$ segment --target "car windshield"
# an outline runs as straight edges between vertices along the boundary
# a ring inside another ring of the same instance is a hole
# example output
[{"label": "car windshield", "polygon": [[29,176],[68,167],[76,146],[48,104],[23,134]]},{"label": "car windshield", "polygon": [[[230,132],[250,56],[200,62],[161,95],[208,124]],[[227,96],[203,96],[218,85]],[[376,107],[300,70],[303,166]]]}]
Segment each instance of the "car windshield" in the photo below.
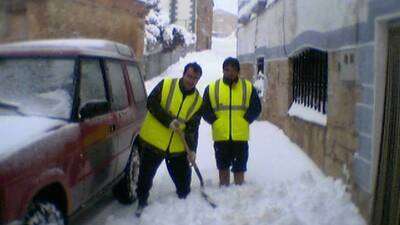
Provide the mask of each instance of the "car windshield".
[{"label": "car windshield", "polygon": [[0,115],[7,113],[13,113],[31,116],[40,116],[63,119],[69,119],[71,113],[73,97],[74,59],[68,59],[58,58],[54,59],[46,58],[0,58]]}]

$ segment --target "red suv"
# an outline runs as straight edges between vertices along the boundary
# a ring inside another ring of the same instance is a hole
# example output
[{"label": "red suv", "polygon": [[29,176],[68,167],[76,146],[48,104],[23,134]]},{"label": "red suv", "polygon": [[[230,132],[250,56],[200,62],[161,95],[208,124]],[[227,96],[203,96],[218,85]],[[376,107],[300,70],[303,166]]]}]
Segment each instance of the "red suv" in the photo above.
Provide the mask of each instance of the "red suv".
[{"label": "red suv", "polygon": [[77,213],[89,200],[93,200],[110,187],[114,187],[113,191],[118,200],[124,203],[132,203],[136,197],[135,191],[139,162],[135,139],[145,115],[146,107],[146,91],[132,49],[123,44],[101,40],[81,39],[77,40],[52,40],[24,42],[0,45],[0,224],[66,224],[69,217]]}]

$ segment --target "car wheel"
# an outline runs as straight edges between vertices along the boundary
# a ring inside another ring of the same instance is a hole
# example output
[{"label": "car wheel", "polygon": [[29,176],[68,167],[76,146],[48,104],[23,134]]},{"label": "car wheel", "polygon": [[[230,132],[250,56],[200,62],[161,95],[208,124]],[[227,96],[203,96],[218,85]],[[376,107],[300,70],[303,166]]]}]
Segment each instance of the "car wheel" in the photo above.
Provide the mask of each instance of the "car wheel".
[{"label": "car wheel", "polygon": [[22,224],[31,225],[62,225],[66,224],[64,216],[61,210],[53,203],[45,201],[36,201],[38,202],[33,202],[29,207],[28,212],[24,219],[24,223]]},{"label": "car wheel", "polygon": [[125,174],[121,181],[114,187],[113,191],[114,195],[120,203],[126,204],[130,204],[134,202],[136,199],[136,192],[137,182],[139,174],[139,167],[140,161],[137,146],[133,145],[132,151],[128,165],[125,171]]}]

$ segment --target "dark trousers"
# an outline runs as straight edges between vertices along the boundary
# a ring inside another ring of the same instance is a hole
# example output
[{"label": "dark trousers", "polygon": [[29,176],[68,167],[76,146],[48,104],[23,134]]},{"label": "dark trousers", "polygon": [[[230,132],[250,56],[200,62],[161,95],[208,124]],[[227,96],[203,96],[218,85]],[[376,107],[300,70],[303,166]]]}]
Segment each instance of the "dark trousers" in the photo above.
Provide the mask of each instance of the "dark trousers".
[{"label": "dark trousers", "polygon": [[235,173],[238,172],[244,172],[247,170],[248,152],[248,141],[220,141],[214,142],[215,156],[218,170],[228,170],[231,166],[231,171]]},{"label": "dark trousers", "polygon": [[190,192],[191,174],[191,170],[185,153],[177,155],[169,156],[165,156],[161,154],[155,150],[148,147],[139,145],[140,163],[139,176],[138,181],[138,185],[136,191],[139,202],[139,205],[145,206],[147,204],[147,200],[149,196],[149,192],[152,186],[154,177],[158,168],[165,157],[168,171],[176,187],[176,192],[179,198],[185,198]]}]

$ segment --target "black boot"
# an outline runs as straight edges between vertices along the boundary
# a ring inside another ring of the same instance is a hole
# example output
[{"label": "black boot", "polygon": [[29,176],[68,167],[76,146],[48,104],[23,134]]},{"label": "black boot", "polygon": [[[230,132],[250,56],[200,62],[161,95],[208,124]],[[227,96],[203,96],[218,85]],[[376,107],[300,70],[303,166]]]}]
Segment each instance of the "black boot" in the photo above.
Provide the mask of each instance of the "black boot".
[{"label": "black boot", "polygon": [[135,216],[139,218],[141,215],[144,209],[147,205],[147,202],[146,201],[142,202],[144,201],[139,201],[138,207],[137,208],[135,212]]}]

